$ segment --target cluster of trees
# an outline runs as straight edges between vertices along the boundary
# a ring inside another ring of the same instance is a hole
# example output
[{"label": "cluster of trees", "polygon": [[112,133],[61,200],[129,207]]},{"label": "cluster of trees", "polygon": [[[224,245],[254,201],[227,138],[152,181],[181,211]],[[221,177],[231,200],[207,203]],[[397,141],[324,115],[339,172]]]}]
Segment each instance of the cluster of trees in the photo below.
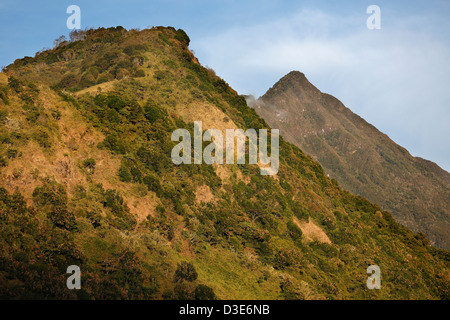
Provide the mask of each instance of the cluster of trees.
[{"label": "cluster of trees", "polygon": [[187,300],[216,300],[217,298],[212,288],[208,286],[203,284],[199,284],[195,285],[198,275],[194,267],[191,263],[185,261],[178,264],[174,276],[174,287],[173,291],[166,291],[164,294],[164,298],[168,299]]}]

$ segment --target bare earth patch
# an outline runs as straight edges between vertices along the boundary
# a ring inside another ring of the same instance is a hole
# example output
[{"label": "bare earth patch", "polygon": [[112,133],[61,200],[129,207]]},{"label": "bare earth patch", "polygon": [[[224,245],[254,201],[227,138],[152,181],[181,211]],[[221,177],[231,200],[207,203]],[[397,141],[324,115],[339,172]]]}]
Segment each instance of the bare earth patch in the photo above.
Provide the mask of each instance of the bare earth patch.
[{"label": "bare earth patch", "polygon": [[94,94],[95,95],[101,92],[105,92],[113,90],[114,86],[118,81],[117,80],[113,80],[113,81],[106,82],[96,85],[95,85],[79,91],[74,94],[77,95],[77,96],[86,93]]},{"label": "bare earth patch", "polygon": [[214,201],[214,196],[211,191],[208,185],[203,185],[199,187],[196,190],[195,194],[197,203],[205,202],[206,203]]},{"label": "bare earth patch", "polygon": [[140,223],[146,219],[149,215],[151,216],[155,216],[155,202],[147,197],[141,197],[143,198],[139,198],[129,201],[128,203],[130,210],[130,211],[136,218],[138,222],[139,223]]},{"label": "bare earth patch", "polygon": [[210,129],[216,129],[221,130],[224,134],[226,131],[226,129],[237,129],[237,127],[233,121],[224,113],[213,104],[203,103],[195,103],[197,104],[183,105],[178,105],[176,110],[179,115],[187,122],[202,121],[203,130]]},{"label": "bare earth patch", "polygon": [[306,242],[318,241],[318,242],[331,244],[331,241],[324,231],[312,221],[310,220],[307,222],[300,222],[295,216],[293,219],[294,222],[302,231]]}]

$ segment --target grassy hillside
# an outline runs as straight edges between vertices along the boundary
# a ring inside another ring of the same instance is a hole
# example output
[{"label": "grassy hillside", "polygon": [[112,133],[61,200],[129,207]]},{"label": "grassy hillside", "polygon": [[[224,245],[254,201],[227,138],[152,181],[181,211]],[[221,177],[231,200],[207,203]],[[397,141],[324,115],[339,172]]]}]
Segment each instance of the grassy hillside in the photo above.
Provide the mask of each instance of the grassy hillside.
[{"label": "grassy hillside", "polygon": [[[56,48],[17,60],[0,74],[0,294],[0,298],[164,299],[447,299],[449,295],[449,253],[430,246],[424,234],[415,234],[393,220],[390,214],[364,199],[341,189],[336,182],[326,177],[321,166],[292,144],[280,140],[280,168],[277,176],[261,176],[258,165],[174,165],[169,157],[172,148],[171,133],[177,128],[193,129],[192,121],[203,120],[203,128],[267,128],[266,124],[245,101],[211,70],[203,68],[188,49],[189,39],[184,31],[161,27],[141,31],[118,28],[83,31]],[[380,265],[382,275],[382,290],[367,290],[365,269],[372,264]],[[66,289],[66,267],[73,264],[80,266],[82,273],[82,290]]]}]

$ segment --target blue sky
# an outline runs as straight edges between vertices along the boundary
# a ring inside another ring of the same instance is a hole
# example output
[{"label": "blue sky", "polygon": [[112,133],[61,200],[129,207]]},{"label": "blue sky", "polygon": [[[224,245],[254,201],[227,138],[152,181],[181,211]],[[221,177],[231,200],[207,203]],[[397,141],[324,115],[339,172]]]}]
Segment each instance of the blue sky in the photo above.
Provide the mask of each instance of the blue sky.
[{"label": "blue sky", "polygon": [[[261,95],[285,74],[292,70],[302,71],[312,83],[322,91],[334,95],[348,107],[374,125],[413,154],[433,161],[450,171],[450,1],[297,1],[177,0],[80,1],[48,0],[40,1],[0,0],[0,66],[4,66],[23,56],[34,56],[35,52],[52,45],[54,39],[61,35],[68,35],[66,8],[73,4],[81,7],[81,28],[119,26],[130,28],[144,28],[161,25],[184,29],[191,38],[190,48],[194,50],[201,63],[212,68],[241,94]],[[370,30],[366,28],[367,8],[372,3],[381,8],[381,30]]]}]

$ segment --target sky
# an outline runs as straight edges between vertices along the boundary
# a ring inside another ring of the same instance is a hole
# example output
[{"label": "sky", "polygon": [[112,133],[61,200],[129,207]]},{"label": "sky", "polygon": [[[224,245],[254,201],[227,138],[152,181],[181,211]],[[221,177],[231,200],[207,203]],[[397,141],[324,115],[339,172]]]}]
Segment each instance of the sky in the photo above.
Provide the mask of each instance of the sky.
[{"label": "sky", "polygon": [[[355,1],[207,0],[130,0],[126,1],[110,0],[83,1],[49,0],[34,1],[12,0],[0,0],[0,66],[5,66],[24,56],[33,56],[39,50],[52,46],[55,39],[70,32],[66,25],[69,16],[66,12],[68,5],[78,5],[81,10],[81,28],[120,26],[127,28],[147,28],[161,25],[184,29],[191,39],[190,47],[203,65],[211,68],[241,94],[252,94],[257,97],[261,96],[283,76],[293,70],[301,71],[320,90],[335,96],[353,111],[375,126],[412,154],[435,162],[445,170],[450,171],[450,1]],[[366,21],[371,15],[366,12],[368,5],[377,5],[380,9],[381,29],[367,29]]]}]

